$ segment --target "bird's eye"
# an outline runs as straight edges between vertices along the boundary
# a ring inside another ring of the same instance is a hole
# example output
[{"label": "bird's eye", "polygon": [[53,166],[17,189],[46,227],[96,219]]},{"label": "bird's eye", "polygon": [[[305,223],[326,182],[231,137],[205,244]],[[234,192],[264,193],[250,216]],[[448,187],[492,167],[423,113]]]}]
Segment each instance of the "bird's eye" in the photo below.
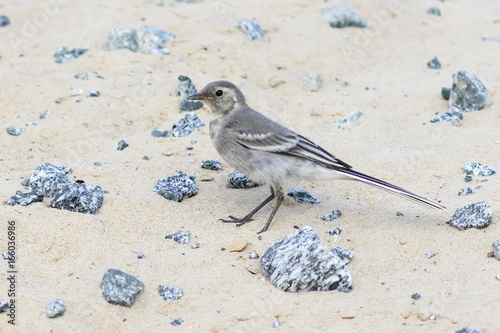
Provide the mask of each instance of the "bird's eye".
[{"label": "bird's eye", "polygon": [[216,92],[216,96],[220,96],[219,97],[223,95],[223,91],[221,90],[217,90]]}]

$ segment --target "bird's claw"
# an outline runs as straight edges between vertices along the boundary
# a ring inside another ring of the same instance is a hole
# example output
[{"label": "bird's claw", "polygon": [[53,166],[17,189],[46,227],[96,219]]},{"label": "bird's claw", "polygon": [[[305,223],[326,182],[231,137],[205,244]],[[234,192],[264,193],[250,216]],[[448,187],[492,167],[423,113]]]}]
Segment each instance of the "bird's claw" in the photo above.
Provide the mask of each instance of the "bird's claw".
[{"label": "bird's claw", "polygon": [[228,217],[231,219],[219,219],[219,221],[221,221],[224,223],[236,223],[237,228],[238,227],[243,225],[248,222],[252,220],[251,218],[238,218],[231,215],[231,216]]}]

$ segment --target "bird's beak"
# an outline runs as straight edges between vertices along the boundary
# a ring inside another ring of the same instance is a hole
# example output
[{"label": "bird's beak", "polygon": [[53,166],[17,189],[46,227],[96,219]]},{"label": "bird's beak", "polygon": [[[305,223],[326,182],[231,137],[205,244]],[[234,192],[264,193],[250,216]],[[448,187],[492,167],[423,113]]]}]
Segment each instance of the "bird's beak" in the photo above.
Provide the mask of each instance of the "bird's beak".
[{"label": "bird's beak", "polygon": [[202,100],[200,101],[207,100],[213,100],[214,98],[210,96],[200,95],[202,94],[198,94],[191,96],[186,99],[189,100]]}]

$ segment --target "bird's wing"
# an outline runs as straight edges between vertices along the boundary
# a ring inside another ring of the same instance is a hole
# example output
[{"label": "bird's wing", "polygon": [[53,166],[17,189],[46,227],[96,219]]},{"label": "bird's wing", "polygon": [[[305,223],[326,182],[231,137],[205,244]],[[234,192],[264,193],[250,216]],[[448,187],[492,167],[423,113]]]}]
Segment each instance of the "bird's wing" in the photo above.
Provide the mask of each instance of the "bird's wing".
[{"label": "bird's wing", "polygon": [[352,168],[351,166],[337,158],[323,148],[306,138],[284,127],[278,128],[271,128],[267,130],[260,128],[258,132],[253,132],[248,129],[239,130],[236,134],[236,142],[245,147],[251,149],[299,157],[319,163],[329,168],[339,169]]}]

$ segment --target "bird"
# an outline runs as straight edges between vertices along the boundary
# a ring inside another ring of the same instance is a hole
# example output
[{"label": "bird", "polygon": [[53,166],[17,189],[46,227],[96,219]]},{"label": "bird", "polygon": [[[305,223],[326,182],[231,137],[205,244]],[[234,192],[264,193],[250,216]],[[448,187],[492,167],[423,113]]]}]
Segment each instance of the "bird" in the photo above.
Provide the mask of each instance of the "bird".
[{"label": "bird", "polygon": [[257,234],[267,231],[285,197],[283,187],[286,181],[293,180],[302,180],[311,181],[340,179],[358,181],[387,191],[428,207],[438,209],[445,209],[446,207],[402,188],[387,182],[354,170],[352,166],[341,160],[314,142],[284,126],[248,106],[244,95],[236,85],[228,81],[221,80],[209,83],[196,94],[187,98],[189,100],[200,100],[212,109],[214,116],[210,123],[209,131],[212,142],[219,155],[232,167],[253,180],[270,186],[270,195],[241,219],[230,214],[229,219],[221,219],[221,221],[241,226],[252,220],[255,214],[274,199],[277,199],[264,226]]}]

